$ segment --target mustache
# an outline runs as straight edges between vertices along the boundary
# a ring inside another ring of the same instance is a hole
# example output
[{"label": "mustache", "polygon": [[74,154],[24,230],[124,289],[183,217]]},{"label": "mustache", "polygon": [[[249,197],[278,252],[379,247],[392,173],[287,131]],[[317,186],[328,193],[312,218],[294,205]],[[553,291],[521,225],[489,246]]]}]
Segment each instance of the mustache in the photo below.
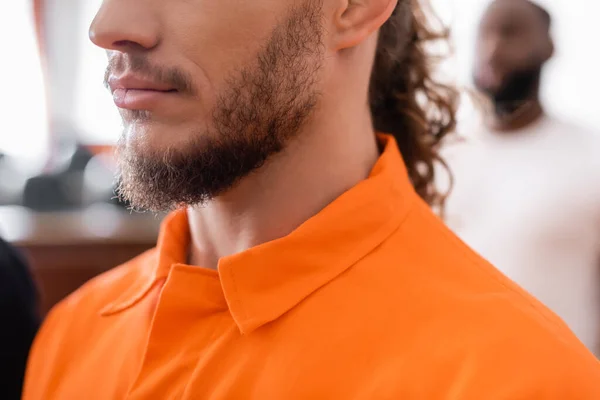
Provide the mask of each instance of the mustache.
[{"label": "mustache", "polygon": [[109,88],[108,82],[111,75],[121,75],[126,71],[138,74],[150,79],[158,83],[167,85],[184,94],[195,95],[196,93],[191,76],[178,68],[170,67],[160,67],[152,65],[146,56],[137,54],[119,54],[110,58],[104,77],[104,87]]}]

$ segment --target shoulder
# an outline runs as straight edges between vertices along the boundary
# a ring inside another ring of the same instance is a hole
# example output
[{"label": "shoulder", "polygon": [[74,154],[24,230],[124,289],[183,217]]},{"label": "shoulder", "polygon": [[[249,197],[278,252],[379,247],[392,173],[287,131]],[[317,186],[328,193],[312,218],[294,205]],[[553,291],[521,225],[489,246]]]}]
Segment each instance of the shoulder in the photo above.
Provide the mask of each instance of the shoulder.
[{"label": "shoulder", "polygon": [[57,313],[67,312],[74,309],[84,308],[90,312],[99,313],[105,307],[116,300],[149,280],[154,270],[153,266],[155,265],[157,256],[156,249],[152,249],[129,261],[106,272],[92,279],[86,283],[80,288],[70,295],[55,307]]},{"label": "shoulder", "polygon": [[152,249],[125,263],[92,279],[59,303],[52,309],[44,323],[38,339],[43,340],[53,340],[65,336],[66,331],[71,332],[85,326],[90,323],[107,307],[124,296],[131,295],[148,281],[153,271],[152,266],[156,257],[156,250]]},{"label": "shoulder", "polygon": [[[581,179],[590,182],[596,182],[600,180],[600,132],[590,128],[557,119],[552,119],[554,137],[560,138],[560,145],[556,146],[558,151],[567,158],[568,164],[562,167],[568,169],[573,176],[569,178]],[[588,188],[596,191],[594,197],[600,196],[600,185],[595,184]]]},{"label": "shoulder", "polygon": [[[419,280],[419,284],[429,291],[430,295],[458,302],[462,309],[477,312],[493,310],[496,316],[487,322],[497,321],[499,317],[519,319],[522,324],[545,326],[543,328],[571,336],[570,332],[564,323],[536,299],[520,287],[467,245],[438,218],[425,203],[417,200],[411,213],[401,227],[389,241],[390,251],[395,248],[394,262],[385,265],[387,273],[393,274],[402,269],[406,269],[406,278]],[[482,322],[488,320],[481,317]]]},{"label": "shoulder", "polygon": [[143,283],[152,266],[153,261],[156,257],[156,251],[153,249],[135,258],[128,262],[94,278],[56,305],[47,315],[35,340],[30,355],[27,370],[28,380],[33,380],[42,387],[49,382],[41,382],[51,378],[54,370],[52,364],[62,363],[66,365],[66,361],[75,352],[79,351],[80,342],[84,340],[93,341],[92,337],[99,332],[98,327],[102,320],[100,317],[102,310],[124,295],[131,294]]},{"label": "shoulder", "polygon": [[[370,319],[386,326],[378,339],[386,344],[389,355],[403,362],[404,353],[418,351],[423,375],[431,374],[443,376],[456,373],[456,379],[465,383],[465,395],[459,398],[485,398],[486,389],[506,387],[512,398],[600,398],[600,365],[559,318],[539,302],[507,278],[463,243],[434,216],[425,204],[418,204],[395,234],[374,253],[370,263],[359,265],[355,273],[363,288],[370,288],[360,302],[371,302],[367,308],[374,310]],[[556,389],[556,395],[544,397],[551,389]],[[475,395],[469,395],[470,388],[479,388]],[[581,393],[589,393],[590,397],[581,397]],[[383,316],[377,320],[379,312]]]},{"label": "shoulder", "polygon": [[572,145],[571,146],[581,152],[591,151],[597,154],[600,150],[600,132],[587,126],[574,123],[573,122],[552,117],[548,117],[542,126],[554,137],[561,138],[561,142],[566,146]]}]

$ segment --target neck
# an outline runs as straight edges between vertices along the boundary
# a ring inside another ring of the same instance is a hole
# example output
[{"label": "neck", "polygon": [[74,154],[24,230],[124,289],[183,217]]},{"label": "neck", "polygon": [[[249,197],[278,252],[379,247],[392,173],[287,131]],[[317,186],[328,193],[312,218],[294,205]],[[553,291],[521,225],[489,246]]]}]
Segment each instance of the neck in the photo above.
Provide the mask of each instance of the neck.
[{"label": "neck", "polygon": [[227,193],[200,207],[188,208],[188,214],[192,239],[190,253],[190,264],[216,269],[220,258],[237,253],[267,242],[286,236],[346,191],[368,176],[378,157],[377,145],[368,108],[358,107],[346,110],[352,118],[340,116],[339,106],[334,113],[323,106],[309,125],[293,140],[283,152],[275,156],[259,170],[249,175]]},{"label": "neck", "polygon": [[530,125],[540,119],[544,114],[543,108],[537,96],[533,98],[516,104],[495,104],[495,108],[494,112],[487,122],[488,126],[494,131],[505,132],[517,131]]}]

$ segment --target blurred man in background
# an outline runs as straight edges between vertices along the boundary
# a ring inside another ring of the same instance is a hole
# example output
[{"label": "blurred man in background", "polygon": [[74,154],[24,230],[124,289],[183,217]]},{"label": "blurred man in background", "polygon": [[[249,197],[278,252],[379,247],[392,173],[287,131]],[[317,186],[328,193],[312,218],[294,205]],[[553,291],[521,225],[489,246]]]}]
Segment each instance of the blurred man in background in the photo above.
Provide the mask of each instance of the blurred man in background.
[{"label": "blurred man in background", "polygon": [[26,364],[31,344],[38,329],[40,321],[38,310],[37,293],[35,286],[27,265],[18,252],[7,243],[0,238],[0,399],[17,400],[21,398],[21,393]]},{"label": "blurred man in background", "polygon": [[178,209],[165,220],[157,248],[87,284],[52,310],[34,345],[25,388],[25,399],[367,399],[600,398],[600,365],[559,319],[457,240],[427,206],[440,198],[432,183],[438,140],[454,127],[454,92],[431,78],[429,42],[446,38],[431,27],[427,11],[411,0],[218,0],[105,0],[91,28],[91,40],[108,51],[109,63],[106,79],[126,126],[120,146],[121,194],[135,206],[155,210]]},{"label": "blurred man in background", "polygon": [[526,0],[499,0],[491,3],[480,24],[474,72],[476,87],[491,100],[493,111],[485,120],[485,128],[477,128],[463,140],[449,143],[443,153],[454,175],[454,186],[446,206],[445,217],[449,226],[473,248],[561,316],[588,347],[600,356],[600,136],[547,115],[540,100],[540,86],[543,67],[553,56],[553,43],[550,32],[551,18],[548,12],[539,5]]}]

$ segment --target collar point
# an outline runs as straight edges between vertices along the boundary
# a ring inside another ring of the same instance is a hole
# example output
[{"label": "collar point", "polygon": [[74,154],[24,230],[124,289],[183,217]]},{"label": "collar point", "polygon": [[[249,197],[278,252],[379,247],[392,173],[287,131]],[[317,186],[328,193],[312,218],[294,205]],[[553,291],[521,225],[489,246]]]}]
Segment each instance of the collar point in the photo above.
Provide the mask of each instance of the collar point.
[{"label": "collar point", "polygon": [[239,330],[242,335],[246,336],[251,334],[265,324],[255,319],[242,319],[238,318],[234,315],[232,315],[235,323]]}]

